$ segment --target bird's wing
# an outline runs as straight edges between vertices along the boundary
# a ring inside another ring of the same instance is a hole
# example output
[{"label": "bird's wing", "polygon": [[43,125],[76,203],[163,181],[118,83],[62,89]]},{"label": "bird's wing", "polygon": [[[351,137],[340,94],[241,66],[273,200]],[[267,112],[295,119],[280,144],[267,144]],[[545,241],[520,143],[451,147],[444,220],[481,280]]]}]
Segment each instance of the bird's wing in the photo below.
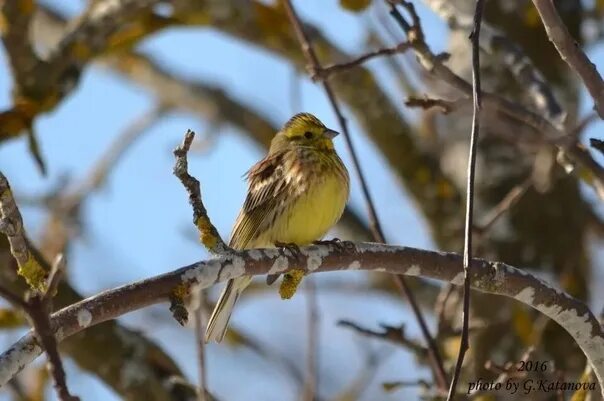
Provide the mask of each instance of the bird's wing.
[{"label": "bird's wing", "polygon": [[[286,152],[280,152],[276,154],[268,156],[252,167],[247,174],[249,185],[247,197],[236,221],[231,237],[230,246],[236,249],[244,249],[260,234],[267,230],[284,210],[285,197],[294,197],[301,193],[302,188],[298,185],[294,186],[286,172],[285,159]],[[288,198],[288,203],[293,200]]]}]

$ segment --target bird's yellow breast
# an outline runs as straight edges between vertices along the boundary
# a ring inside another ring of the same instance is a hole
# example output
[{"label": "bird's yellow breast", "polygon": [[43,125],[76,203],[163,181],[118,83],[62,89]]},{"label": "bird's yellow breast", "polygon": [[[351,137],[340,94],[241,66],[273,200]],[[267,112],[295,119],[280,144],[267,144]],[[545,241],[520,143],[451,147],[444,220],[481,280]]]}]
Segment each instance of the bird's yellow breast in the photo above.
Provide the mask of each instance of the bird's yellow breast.
[{"label": "bird's yellow breast", "polygon": [[344,209],[348,196],[348,188],[341,178],[335,174],[327,174],[315,182],[291,204],[287,211],[277,218],[274,226],[269,234],[271,242],[281,242],[302,245],[308,244],[323,237],[327,232],[339,219]]}]

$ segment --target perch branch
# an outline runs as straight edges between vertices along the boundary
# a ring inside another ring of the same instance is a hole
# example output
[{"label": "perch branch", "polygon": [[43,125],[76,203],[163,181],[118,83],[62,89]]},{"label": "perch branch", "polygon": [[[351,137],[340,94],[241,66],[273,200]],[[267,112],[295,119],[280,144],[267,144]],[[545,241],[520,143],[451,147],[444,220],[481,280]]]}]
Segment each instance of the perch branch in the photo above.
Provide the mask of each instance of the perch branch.
[{"label": "perch branch", "polygon": [[[301,255],[294,255],[286,249],[254,249],[236,252],[216,258],[195,263],[165,274],[103,292],[53,313],[51,322],[56,331],[57,340],[61,341],[89,327],[141,308],[167,300],[175,287],[183,285],[206,288],[218,282],[244,275],[260,275],[282,273],[294,268],[303,268],[308,273],[341,270],[369,270],[437,279],[459,285],[463,284],[464,273],[461,255],[372,243],[356,243],[351,247],[343,248],[332,244],[301,247]],[[536,309],[558,323],[572,336],[588,358],[601,384],[604,378],[604,332],[598,320],[585,304],[524,271],[502,263],[476,259],[472,259],[470,274],[472,288],[479,291],[510,297]],[[4,384],[42,352],[31,331],[0,356],[0,387]]]}]

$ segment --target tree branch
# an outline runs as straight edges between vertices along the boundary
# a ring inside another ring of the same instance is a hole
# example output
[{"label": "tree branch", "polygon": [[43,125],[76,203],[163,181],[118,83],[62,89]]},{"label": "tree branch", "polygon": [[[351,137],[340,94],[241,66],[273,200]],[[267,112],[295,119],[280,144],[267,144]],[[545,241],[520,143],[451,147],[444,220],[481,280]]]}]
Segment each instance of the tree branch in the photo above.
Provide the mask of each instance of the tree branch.
[{"label": "tree branch", "polygon": [[327,79],[330,75],[351,69],[358,66],[371,59],[383,56],[389,56],[405,52],[410,48],[410,44],[406,42],[403,42],[393,47],[386,47],[376,50],[367,53],[349,61],[336,64],[329,65],[325,67],[321,67],[313,72],[312,79],[314,80],[318,79],[323,80]]},{"label": "tree branch", "polygon": [[18,274],[24,277],[28,284],[34,289],[43,290],[45,286],[46,273],[37,258],[31,250],[24,230],[22,217],[18,209],[7,179],[0,171],[0,223],[1,221],[0,231],[6,234],[10,247],[10,251],[18,265]]},{"label": "tree branch", "polygon": [[176,160],[173,170],[174,174],[181,182],[185,188],[189,196],[189,202],[193,209],[193,222],[199,232],[201,242],[212,254],[221,254],[232,250],[225,244],[215,226],[211,223],[201,197],[200,185],[199,181],[188,173],[188,167],[187,154],[195,135],[193,131],[188,130],[181,145],[176,148],[173,152]]},{"label": "tree branch", "polygon": [[16,90],[20,92],[20,88],[28,86],[28,78],[39,60],[34,51],[29,35],[29,28],[36,5],[34,0],[15,0],[13,1],[3,1],[0,10],[0,16],[4,25],[1,30],[2,41],[9,57],[12,72],[15,78]]},{"label": "tree branch", "polygon": [[94,2],[86,12],[73,22],[46,60],[38,60],[29,70],[27,82],[16,94],[12,108],[0,113],[0,120],[3,128],[0,132],[0,141],[19,135],[22,131],[30,129],[34,118],[41,113],[51,110],[67,95],[75,88],[83,68],[89,61],[110,48],[113,43],[121,41],[114,35],[123,29],[124,24],[137,17],[143,17],[156,4],[162,0],[125,0],[117,2],[105,1]]},{"label": "tree branch", "polygon": [[26,294],[26,300],[22,299],[4,287],[0,286],[0,295],[14,304],[22,308],[27,315],[29,321],[33,328],[33,334],[37,342],[41,344],[47,355],[48,359],[48,369],[54,380],[54,386],[58,396],[61,401],[79,401],[79,398],[71,395],[67,387],[65,372],[63,366],[57,347],[57,341],[50,320],[50,313],[52,309],[52,298],[60,281],[64,268],[64,259],[62,254],[56,258],[44,290],[36,292],[32,294]]},{"label": "tree branch", "polygon": [[472,258],[474,199],[474,185],[476,169],[477,148],[480,130],[480,119],[482,104],[481,78],[480,71],[480,56],[479,41],[484,4],[484,0],[476,0],[473,29],[469,37],[472,45],[472,83],[473,111],[467,172],[466,213],[464,231],[464,248],[463,259],[464,275],[463,298],[462,331],[457,359],[447,398],[447,401],[453,400],[465,355],[469,347],[470,292],[470,267]]},{"label": "tree branch", "polygon": [[[458,254],[437,252],[412,248],[370,243],[355,243],[352,247],[344,249],[332,244],[301,247],[301,255],[294,255],[286,249],[251,249],[196,263],[165,274],[109,290],[67,307],[51,316],[58,342],[89,327],[141,308],[167,300],[175,287],[185,285],[199,289],[206,288],[218,282],[244,275],[261,275],[287,272],[293,268],[302,268],[308,273],[342,270],[369,270],[437,279],[459,285],[463,283],[462,257]],[[524,271],[502,263],[473,259],[470,272],[471,287],[479,291],[510,297],[534,308],[558,323],[572,336],[590,361],[601,385],[604,377],[604,334],[599,322],[585,304]],[[0,356],[0,385],[3,385],[42,352],[32,334],[28,333]]]},{"label": "tree branch", "polygon": [[354,322],[347,320],[338,320],[338,326],[347,327],[362,335],[373,338],[381,339],[401,346],[413,352],[417,357],[425,357],[429,351],[425,347],[415,340],[408,338],[405,332],[405,326],[403,325],[396,327],[381,323],[380,326],[384,331],[380,331],[372,330],[361,326]]},{"label": "tree branch", "polygon": [[533,3],[540,16],[550,41],[554,44],[561,57],[580,77],[594,101],[596,110],[601,119],[604,119],[604,81],[598,72],[596,67],[582,50],[577,42],[571,35],[556,9],[553,0],[533,0]]},{"label": "tree branch", "polygon": [[[566,114],[544,77],[519,45],[508,38],[502,31],[483,21],[479,43],[481,49],[492,55],[499,55],[499,59],[514,76],[519,84],[527,90],[532,101],[537,110],[556,125],[562,123]],[[448,0],[423,0],[423,2],[446,21],[451,29],[464,31],[469,34],[473,28],[473,16],[457,7],[455,3]]]},{"label": "tree branch", "polygon": [[[542,143],[555,146],[566,153],[573,161],[577,163],[593,176],[596,192],[604,200],[604,170],[578,142],[569,143],[567,133],[555,123],[528,109],[519,104],[510,101],[496,94],[482,91],[482,100],[484,109],[501,113],[513,119],[523,123],[534,129],[538,139]],[[470,83],[455,73],[443,63],[443,60],[433,53],[425,41],[423,31],[418,17],[414,17],[412,25],[400,13],[392,15],[406,34],[416,54],[418,61],[422,67],[435,76],[471,98],[473,90]]]}]

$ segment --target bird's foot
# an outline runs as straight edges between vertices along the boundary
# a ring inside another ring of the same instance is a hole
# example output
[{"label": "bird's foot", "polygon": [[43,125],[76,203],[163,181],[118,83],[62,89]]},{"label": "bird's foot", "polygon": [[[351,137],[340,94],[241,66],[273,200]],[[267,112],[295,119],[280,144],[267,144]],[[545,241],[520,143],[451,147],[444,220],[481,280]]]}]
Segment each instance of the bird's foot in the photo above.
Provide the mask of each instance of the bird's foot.
[{"label": "bird's foot", "polygon": [[302,254],[300,249],[298,245],[294,243],[275,242],[274,244],[277,248],[281,248],[282,249],[287,250],[295,257],[299,259],[301,258]]},{"label": "bird's foot", "polygon": [[343,241],[338,238],[334,238],[329,240],[322,240],[314,241],[313,244],[318,245],[333,245],[336,250],[342,252],[347,251],[351,251],[355,252],[356,248],[353,242],[349,241]]},{"label": "bird's foot", "polygon": [[[284,249],[290,252],[295,259],[301,260],[302,254],[300,249],[298,245],[294,243],[275,242],[274,245],[278,248]],[[271,274],[266,276],[266,282],[268,286],[272,285],[280,276],[280,274]]]}]

